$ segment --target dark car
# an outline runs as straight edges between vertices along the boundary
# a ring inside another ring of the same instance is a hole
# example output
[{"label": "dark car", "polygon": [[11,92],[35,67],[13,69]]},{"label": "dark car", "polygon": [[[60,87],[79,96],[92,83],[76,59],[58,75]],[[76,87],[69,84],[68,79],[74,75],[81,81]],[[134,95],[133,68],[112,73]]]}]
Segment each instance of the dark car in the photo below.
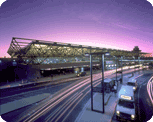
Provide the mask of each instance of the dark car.
[{"label": "dark car", "polygon": [[85,76],[86,74],[86,72],[80,72],[76,74],[78,78],[80,76]]}]

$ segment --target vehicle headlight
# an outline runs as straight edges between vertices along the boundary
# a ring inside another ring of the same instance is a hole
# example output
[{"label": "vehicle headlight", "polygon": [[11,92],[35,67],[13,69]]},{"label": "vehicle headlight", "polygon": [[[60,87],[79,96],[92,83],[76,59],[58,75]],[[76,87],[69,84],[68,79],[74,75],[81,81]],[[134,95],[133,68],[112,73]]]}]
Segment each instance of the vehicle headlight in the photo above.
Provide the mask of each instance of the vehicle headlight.
[{"label": "vehicle headlight", "polygon": [[136,88],[137,87],[133,87],[134,91]]},{"label": "vehicle headlight", "polygon": [[131,115],[131,118],[134,119],[135,117],[135,115]]},{"label": "vehicle headlight", "polygon": [[121,113],[118,111],[116,111],[116,114],[119,115]]}]

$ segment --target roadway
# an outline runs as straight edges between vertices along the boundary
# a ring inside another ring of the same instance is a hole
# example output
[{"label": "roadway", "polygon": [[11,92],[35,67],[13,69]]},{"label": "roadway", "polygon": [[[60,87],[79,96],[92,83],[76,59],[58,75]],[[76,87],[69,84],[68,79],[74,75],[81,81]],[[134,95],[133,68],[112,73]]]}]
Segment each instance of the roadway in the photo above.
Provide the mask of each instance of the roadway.
[{"label": "roadway", "polygon": [[136,93],[136,98],[135,102],[137,103],[138,111],[138,120],[145,121],[151,120],[150,119],[153,115],[153,104],[150,98],[148,93],[147,84],[149,80],[153,74],[151,73],[147,73],[143,75],[137,78],[136,78],[138,82],[139,87],[138,88],[137,92]]},{"label": "roadway", "polygon": [[[12,90],[11,96],[3,96],[3,100],[2,98],[1,101],[2,103],[11,99],[19,99],[26,96],[31,95],[36,95],[42,93],[48,93],[52,94],[46,99],[42,101],[28,106],[2,115],[2,118],[6,119],[8,122],[11,121],[11,122],[18,121],[43,121],[47,122],[54,121],[75,121],[75,120],[82,109],[90,98],[90,83],[91,81],[89,76],[85,76],[78,79],[71,80],[71,82],[67,82],[60,84],[52,85],[48,83],[38,86],[32,86],[22,89],[23,91],[16,95],[19,89],[18,90],[16,89]],[[93,84],[94,86],[98,86],[100,84],[101,80],[101,73],[98,73],[93,75]],[[106,71],[105,74],[105,78],[112,78],[116,76],[115,74],[112,74],[112,71]],[[128,70],[130,71],[125,71],[124,74],[131,72],[135,70]]]},{"label": "roadway", "polygon": [[[148,93],[148,89],[147,85],[149,80],[151,77],[152,75],[153,77],[153,70],[148,70],[150,71],[143,71],[143,73],[142,73],[137,77],[134,78],[137,80],[138,85],[137,89],[135,93],[135,98],[136,112],[136,116],[137,120],[135,121],[145,122],[151,119],[153,115],[153,104],[152,102],[153,100],[151,100]],[[114,110],[114,114],[112,118],[112,122],[118,122],[120,121],[116,120],[116,114]],[[124,121],[126,120],[121,120]]]}]

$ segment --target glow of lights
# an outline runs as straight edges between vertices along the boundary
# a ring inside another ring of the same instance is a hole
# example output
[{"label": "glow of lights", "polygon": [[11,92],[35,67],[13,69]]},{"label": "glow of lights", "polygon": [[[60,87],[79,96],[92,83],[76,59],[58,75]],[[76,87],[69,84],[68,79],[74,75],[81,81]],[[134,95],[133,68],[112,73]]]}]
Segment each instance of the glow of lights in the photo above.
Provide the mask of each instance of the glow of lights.
[{"label": "glow of lights", "polygon": [[111,54],[108,52],[104,54],[107,56]]},{"label": "glow of lights", "polygon": [[133,99],[129,96],[121,95],[121,98],[129,100]]},{"label": "glow of lights", "polygon": [[42,45],[36,44],[33,46],[40,47],[45,47],[47,45]]},{"label": "glow of lights", "polygon": [[131,118],[134,119],[135,117],[135,115],[131,115]]},{"label": "glow of lights", "polygon": [[89,56],[89,54],[85,54],[85,56]]},{"label": "glow of lights", "polygon": [[120,113],[120,111],[116,111],[117,115],[121,114]]},{"label": "glow of lights", "polygon": [[153,91],[152,87],[153,89],[153,76],[152,76],[147,84],[147,91],[149,96],[152,103],[153,105],[153,94],[152,89]]}]

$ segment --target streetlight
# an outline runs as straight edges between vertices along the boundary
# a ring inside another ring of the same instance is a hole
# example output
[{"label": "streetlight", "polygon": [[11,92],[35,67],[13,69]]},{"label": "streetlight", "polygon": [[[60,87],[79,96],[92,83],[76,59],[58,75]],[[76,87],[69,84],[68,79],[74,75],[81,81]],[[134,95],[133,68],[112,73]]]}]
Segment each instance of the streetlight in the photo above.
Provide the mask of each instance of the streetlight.
[{"label": "streetlight", "polygon": [[139,70],[139,75],[140,73],[140,57],[142,56],[138,57],[138,63],[139,65],[138,64]]},{"label": "streetlight", "polygon": [[118,89],[118,85],[117,78],[117,58],[118,57],[114,56],[115,57],[116,67],[116,77],[117,87],[116,91]]},{"label": "streetlight", "polygon": [[123,81],[123,71],[122,66],[123,68],[122,64],[123,56],[121,56],[121,81],[122,79],[121,84]]},{"label": "streetlight", "polygon": [[133,56],[134,60],[134,74],[136,72],[135,65],[135,56]]},{"label": "streetlight", "polygon": [[[113,56],[115,57],[116,67],[116,81],[115,81],[117,84],[116,88],[117,86],[116,91],[118,90],[118,86],[117,73],[121,73],[121,84],[123,81],[123,75],[122,62],[123,56],[117,55],[119,56]],[[121,71],[119,72],[117,72],[117,60],[120,56],[121,60]]]}]

